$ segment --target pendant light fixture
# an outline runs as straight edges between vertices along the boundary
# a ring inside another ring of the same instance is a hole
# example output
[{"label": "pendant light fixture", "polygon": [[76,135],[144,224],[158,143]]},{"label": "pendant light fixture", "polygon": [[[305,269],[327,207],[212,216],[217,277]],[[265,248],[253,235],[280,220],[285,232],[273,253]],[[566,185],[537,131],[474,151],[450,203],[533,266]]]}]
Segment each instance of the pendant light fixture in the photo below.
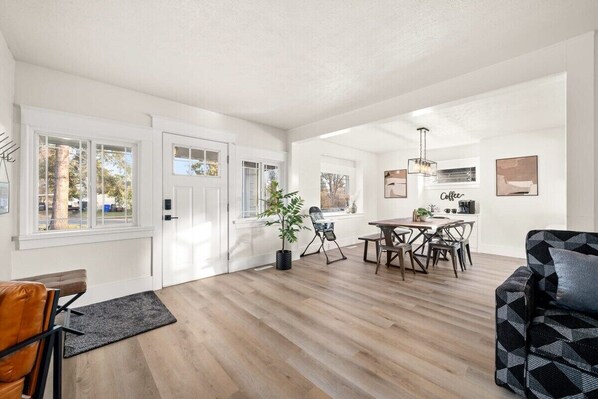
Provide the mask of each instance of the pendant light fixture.
[{"label": "pendant light fixture", "polygon": [[425,127],[421,127],[417,129],[419,133],[419,158],[408,159],[408,174],[420,174],[426,176],[436,176],[437,172],[437,163],[433,161],[427,159],[426,135],[429,130]]}]

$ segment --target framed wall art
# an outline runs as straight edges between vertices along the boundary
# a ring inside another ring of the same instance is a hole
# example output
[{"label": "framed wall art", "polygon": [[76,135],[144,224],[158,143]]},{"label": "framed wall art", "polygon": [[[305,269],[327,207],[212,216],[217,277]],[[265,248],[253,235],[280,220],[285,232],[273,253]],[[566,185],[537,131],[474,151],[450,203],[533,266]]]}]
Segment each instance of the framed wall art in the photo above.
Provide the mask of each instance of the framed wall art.
[{"label": "framed wall art", "polygon": [[400,169],[398,170],[390,170],[384,172],[384,198],[407,198],[407,169]]},{"label": "framed wall art", "polygon": [[538,196],[538,156],[525,156],[519,157],[500,159],[496,159],[496,196]]}]

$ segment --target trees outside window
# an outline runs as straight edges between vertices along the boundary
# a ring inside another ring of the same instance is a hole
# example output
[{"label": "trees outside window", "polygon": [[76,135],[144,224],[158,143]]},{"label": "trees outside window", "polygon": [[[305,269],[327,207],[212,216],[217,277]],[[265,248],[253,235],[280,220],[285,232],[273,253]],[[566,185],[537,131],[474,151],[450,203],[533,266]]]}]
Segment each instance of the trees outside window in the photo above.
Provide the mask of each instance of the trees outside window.
[{"label": "trees outside window", "polygon": [[[37,231],[86,229],[92,227],[107,225],[133,224],[133,203],[134,195],[133,176],[134,164],[133,147],[92,143],[88,140],[65,138],[46,135],[38,135],[38,150],[37,154],[38,178]],[[89,165],[93,165],[96,178],[95,182],[90,180]],[[90,160],[90,149],[94,149],[95,161]],[[89,212],[92,204],[96,206],[96,212]],[[94,198],[89,198],[89,193],[93,193]]]},{"label": "trees outside window", "polygon": [[321,205],[320,207],[323,212],[337,212],[346,210],[350,205],[350,183],[349,176],[341,174],[325,172],[321,172],[320,185],[320,193]]}]

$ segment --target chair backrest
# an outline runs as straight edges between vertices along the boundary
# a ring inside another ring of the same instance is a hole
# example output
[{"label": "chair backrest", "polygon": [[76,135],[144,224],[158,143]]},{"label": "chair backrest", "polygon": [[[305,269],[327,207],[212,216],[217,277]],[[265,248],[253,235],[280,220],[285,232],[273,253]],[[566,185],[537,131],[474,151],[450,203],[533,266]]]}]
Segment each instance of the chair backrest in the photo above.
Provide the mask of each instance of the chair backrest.
[{"label": "chair backrest", "polygon": [[459,231],[461,223],[456,221],[444,225],[438,228],[437,228],[435,236],[444,244],[448,244],[448,241],[455,241],[462,235]]},{"label": "chair backrest", "polygon": [[533,230],[528,233],[526,240],[526,247],[528,267],[532,270],[536,277],[536,286],[538,293],[538,300],[545,302],[556,300],[556,295],[558,280],[553,261],[549,251],[550,247],[565,249],[586,254],[598,255],[598,233],[554,230]]},{"label": "chair backrest", "polygon": [[332,222],[326,221],[324,217],[320,208],[316,206],[309,207],[309,214],[315,233],[321,232],[334,231],[334,223]]},{"label": "chair backrest", "polygon": [[312,223],[316,223],[319,221],[324,219],[324,217],[320,208],[316,206],[313,206],[309,208],[309,215],[312,222]]},{"label": "chair backrest", "polygon": [[472,233],[475,223],[475,221],[466,221],[468,222],[463,222],[464,228],[464,233],[462,237],[462,238],[466,240],[469,239]]},{"label": "chair backrest", "polygon": [[469,239],[472,233],[475,222],[473,221],[465,221],[461,222],[458,222],[451,226],[451,232],[455,240],[465,240]]},{"label": "chair backrest", "polygon": [[385,240],[385,241],[384,245],[389,246],[394,246],[394,243],[392,238],[394,229],[394,227],[385,225],[378,225],[378,226],[381,230],[382,233]]},{"label": "chair backrest", "polygon": [[[38,334],[43,331],[44,312],[47,300],[47,290],[43,284],[32,282],[0,282],[0,351],[9,348]],[[12,383],[21,379],[30,373],[36,360],[39,344],[35,343],[1,359],[0,360],[0,383]]]}]

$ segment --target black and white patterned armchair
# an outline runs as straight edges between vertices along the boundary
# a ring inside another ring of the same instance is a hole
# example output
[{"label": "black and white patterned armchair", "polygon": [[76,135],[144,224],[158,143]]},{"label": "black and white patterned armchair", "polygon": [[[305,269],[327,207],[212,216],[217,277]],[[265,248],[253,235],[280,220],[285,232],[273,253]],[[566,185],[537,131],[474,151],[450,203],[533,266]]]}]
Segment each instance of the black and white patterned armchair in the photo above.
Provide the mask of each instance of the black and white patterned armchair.
[{"label": "black and white patterned armchair", "polygon": [[558,280],[548,247],[560,248],[598,256],[598,233],[589,233],[566,231],[536,230],[528,233],[526,244],[528,266],[519,267],[496,291],[496,383],[528,398],[598,398],[598,315],[581,313],[556,307],[552,304],[556,297]]}]

